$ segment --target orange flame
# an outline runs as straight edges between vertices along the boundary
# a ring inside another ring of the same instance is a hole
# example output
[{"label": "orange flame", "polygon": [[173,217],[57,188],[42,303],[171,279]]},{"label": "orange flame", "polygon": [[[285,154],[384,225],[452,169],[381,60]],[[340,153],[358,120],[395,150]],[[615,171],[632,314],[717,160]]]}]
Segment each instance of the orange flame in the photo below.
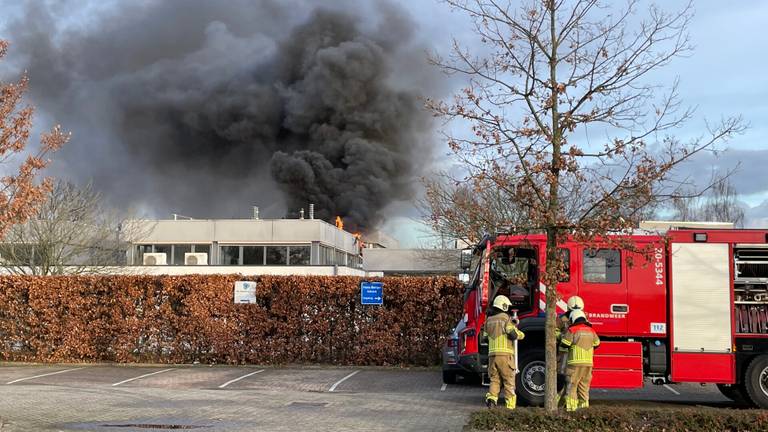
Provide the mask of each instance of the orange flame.
[{"label": "orange flame", "polygon": [[362,234],[359,232],[355,233],[352,234],[355,238],[357,243],[360,248],[364,248],[365,246],[365,244],[363,240],[362,239]]},{"label": "orange flame", "polygon": [[340,230],[343,230],[344,226],[342,218],[340,216],[336,216],[335,223],[336,227]]}]

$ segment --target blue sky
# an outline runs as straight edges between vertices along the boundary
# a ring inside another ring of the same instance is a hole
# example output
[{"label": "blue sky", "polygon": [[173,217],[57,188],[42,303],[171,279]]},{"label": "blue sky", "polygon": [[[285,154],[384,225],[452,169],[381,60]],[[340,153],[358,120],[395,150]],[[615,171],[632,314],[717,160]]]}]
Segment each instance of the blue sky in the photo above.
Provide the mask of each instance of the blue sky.
[{"label": "blue sky", "polygon": [[[676,77],[680,77],[680,94],[684,103],[696,107],[695,118],[678,131],[680,137],[691,137],[701,134],[705,119],[717,120],[724,116],[741,114],[750,127],[745,134],[728,143],[728,149],[717,157],[707,155],[691,162],[683,170],[708,179],[713,166],[724,171],[741,164],[731,181],[741,194],[740,198],[748,207],[748,223],[754,226],[768,226],[768,126],[765,120],[768,116],[768,58],[765,53],[768,42],[768,33],[763,29],[768,21],[768,2],[747,1],[733,2],[707,0],[695,2],[695,15],[689,30],[696,51],[689,57],[677,59],[654,77],[656,82],[671,83]],[[406,10],[415,24],[414,37],[426,49],[447,53],[452,37],[472,43],[473,37],[468,17],[453,12],[442,2],[430,0],[392,0]],[[386,209],[389,217],[383,228],[400,240],[403,246],[426,245],[429,241],[418,221],[418,214],[411,202],[399,202]],[[60,12],[65,25],[75,27],[86,25],[91,17],[102,9],[111,7],[109,2],[65,2],[52,2],[54,10]],[[352,0],[326,0],[322,2],[294,0],[300,4],[309,5],[323,4],[373,11],[380,5],[373,2],[363,5]],[[435,134],[435,169],[450,163],[445,157],[448,149]],[[0,7],[6,17],[12,17],[21,3],[14,0],[0,0]],[[681,8],[685,3],[679,0],[658,2],[668,9]],[[454,82],[442,86],[459,86],[461,82]],[[295,16],[302,17],[305,11],[297,10]],[[13,35],[1,34],[12,39]],[[4,20],[0,16],[0,28]]]}]

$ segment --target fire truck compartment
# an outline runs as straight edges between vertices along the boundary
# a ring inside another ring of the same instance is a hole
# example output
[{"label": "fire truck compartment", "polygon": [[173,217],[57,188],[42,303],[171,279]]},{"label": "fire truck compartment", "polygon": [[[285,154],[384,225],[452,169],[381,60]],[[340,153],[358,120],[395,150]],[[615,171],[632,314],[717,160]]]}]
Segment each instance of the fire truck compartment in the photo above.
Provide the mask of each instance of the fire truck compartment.
[{"label": "fire truck compartment", "polygon": [[730,246],[726,243],[681,243],[672,243],[671,250],[671,322],[672,332],[671,377],[673,381],[733,382],[735,374],[735,362],[732,350],[733,342],[731,296],[732,281],[730,267],[731,258]]},{"label": "fire truck compartment", "polygon": [[768,334],[768,244],[735,244],[734,249],[734,307],[736,334],[758,334],[763,335]]},{"label": "fire truck compartment", "polygon": [[594,359],[592,386],[594,388],[630,389],[643,387],[643,368],[642,343],[636,342],[604,341],[595,352]]},{"label": "fire truck compartment", "polygon": [[672,353],[672,359],[671,376],[673,381],[678,382],[727,383],[731,383],[735,382],[735,363],[733,354],[699,353]]},{"label": "fire truck compartment", "polygon": [[672,274],[672,308],[673,352],[720,353],[730,353],[732,345],[731,312],[731,292],[729,248],[728,244],[708,243],[677,243],[672,246],[671,270]]}]

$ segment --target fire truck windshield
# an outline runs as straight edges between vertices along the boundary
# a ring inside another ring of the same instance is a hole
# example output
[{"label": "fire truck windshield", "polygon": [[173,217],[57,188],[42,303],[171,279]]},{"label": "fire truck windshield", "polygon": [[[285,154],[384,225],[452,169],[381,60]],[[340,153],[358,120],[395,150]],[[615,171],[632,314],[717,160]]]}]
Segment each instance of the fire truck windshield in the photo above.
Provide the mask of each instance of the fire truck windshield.
[{"label": "fire truck windshield", "polygon": [[491,283],[491,298],[500,295],[506,295],[514,304],[522,307],[530,303],[531,285],[536,281],[536,263],[534,249],[503,246],[494,248],[491,255],[489,279]]}]

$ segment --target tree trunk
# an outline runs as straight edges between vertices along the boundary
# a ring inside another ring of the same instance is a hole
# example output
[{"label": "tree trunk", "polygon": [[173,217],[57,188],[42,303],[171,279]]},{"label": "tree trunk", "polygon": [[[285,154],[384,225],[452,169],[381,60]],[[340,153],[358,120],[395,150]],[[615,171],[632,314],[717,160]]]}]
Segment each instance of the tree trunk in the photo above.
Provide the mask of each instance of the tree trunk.
[{"label": "tree trunk", "polygon": [[551,130],[552,150],[551,171],[552,175],[549,185],[549,200],[547,208],[546,227],[547,241],[545,279],[547,285],[546,296],[545,335],[545,411],[554,413],[557,409],[556,395],[557,391],[557,352],[555,330],[557,315],[556,305],[557,301],[557,267],[558,257],[557,250],[559,203],[559,183],[561,156],[562,133],[559,122],[557,79],[557,43],[555,27],[555,3],[551,1],[546,4],[550,15],[551,52],[549,61],[551,96]]},{"label": "tree trunk", "polygon": [[[557,351],[555,330],[557,315],[556,307],[558,294],[557,293],[557,282],[548,282],[546,292],[545,343],[545,407],[546,411],[553,412],[557,410],[556,396],[557,392]],[[557,238],[556,229],[551,228],[547,230],[547,250],[546,257],[547,265],[546,272],[551,275],[557,259]]]}]

